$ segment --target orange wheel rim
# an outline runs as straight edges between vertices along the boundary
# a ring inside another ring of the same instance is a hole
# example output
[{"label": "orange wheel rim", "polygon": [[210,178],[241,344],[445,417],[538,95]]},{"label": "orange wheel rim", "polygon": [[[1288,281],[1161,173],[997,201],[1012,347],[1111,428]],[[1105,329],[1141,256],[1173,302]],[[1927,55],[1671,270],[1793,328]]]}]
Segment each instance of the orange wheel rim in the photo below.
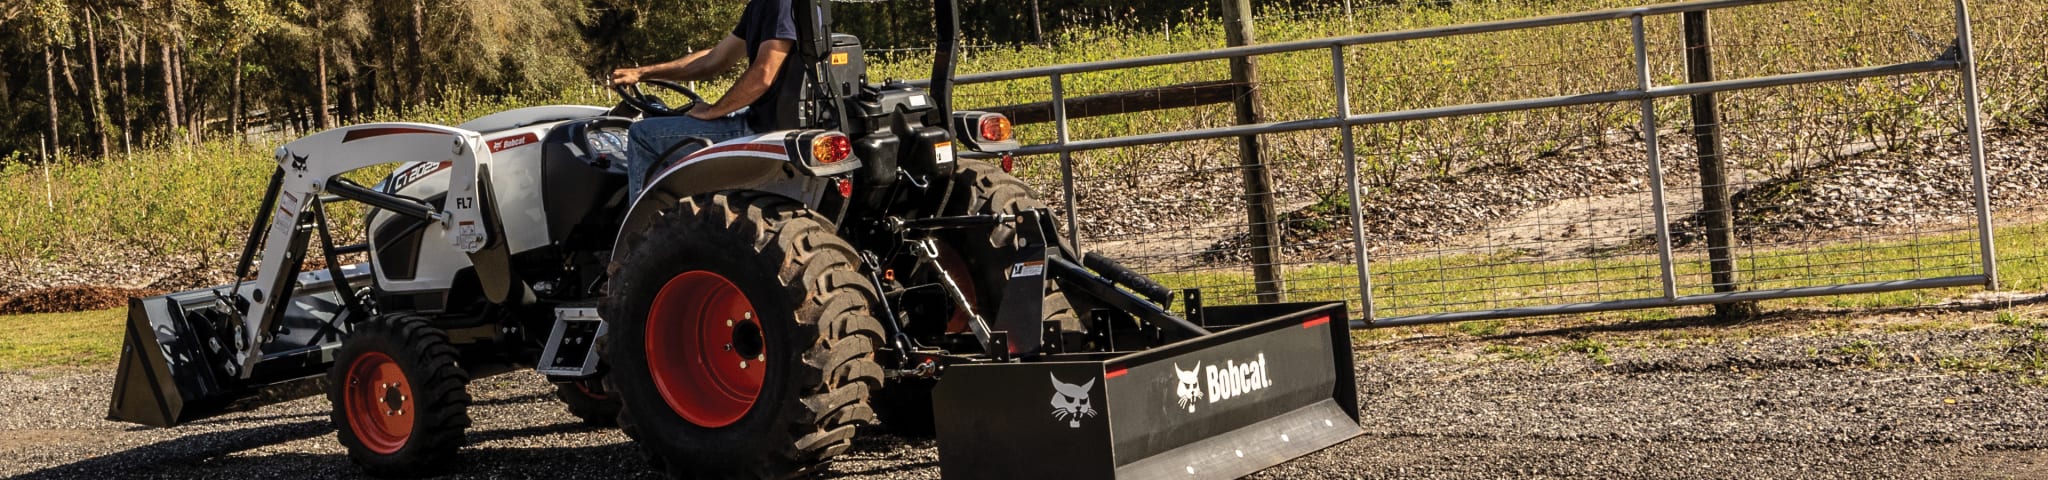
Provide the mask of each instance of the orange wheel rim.
[{"label": "orange wheel rim", "polygon": [[350,366],[343,388],[345,413],[351,429],[366,448],[380,454],[392,454],[404,446],[410,438],[417,410],[413,393],[408,380],[399,365],[389,356],[380,352],[368,352],[355,359]]},{"label": "orange wheel rim", "polygon": [[759,316],[744,293],[724,276],[706,271],[691,271],[678,275],[665,284],[650,307],[645,342],[649,369],[657,390],[675,413],[693,424],[708,428],[720,428],[736,422],[752,408],[764,383],[770,358]]}]

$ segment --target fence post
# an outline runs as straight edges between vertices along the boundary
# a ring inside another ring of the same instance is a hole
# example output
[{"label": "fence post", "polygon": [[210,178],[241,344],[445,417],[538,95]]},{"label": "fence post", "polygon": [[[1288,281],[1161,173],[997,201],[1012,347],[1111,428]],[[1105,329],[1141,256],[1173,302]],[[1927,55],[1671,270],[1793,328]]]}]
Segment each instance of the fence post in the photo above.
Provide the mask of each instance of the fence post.
[{"label": "fence post", "polygon": [[[1739,289],[1735,260],[1733,256],[1733,209],[1725,167],[1717,99],[1714,93],[1692,95],[1690,100],[1694,135],[1697,147],[1702,199],[1702,209],[1713,289],[1717,293],[1733,292]],[[1711,34],[1706,11],[1694,11],[1683,14],[1688,81],[1692,83],[1711,82],[1713,78],[1710,44]],[[1726,320],[1743,319],[1756,315],[1757,306],[1753,301],[1715,304],[1717,317]]]},{"label": "fence post", "polygon": [[[1079,234],[1078,222],[1077,197],[1075,185],[1075,173],[1071,151],[1063,148],[1059,155],[1062,183],[1063,203],[1067,219],[1068,243],[1066,247],[1073,249],[1076,256],[1084,252]],[[1054,74],[1049,77],[1049,85],[1051,92],[1052,116],[1055,124],[1057,142],[1063,147],[1071,140],[1068,119],[1062,75]]]},{"label": "fence post", "polygon": [[[1641,103],[1641,118],[1653,209],[1653,214],[1660,261],[1660,273],[1664,299],[1673,300],[1677,299],[1675,273],[1669,225],[1663,171],[1661,144],[1655,106],[1656,98],[1645,98]],[[1649,63],[1645,18],[1638,14],[1631,21],[1639,87],[1647,92],[1654,86]]]},{"label": "fence post", "polygon": [[1957,59],[1961,64],[1960,72],[1964,105],[1966,136],[1970,149],[1973,179],[1974,208],[1977,217],[1981,262],[1987,290],[1999,290],[1999,274],[1992,219],[1987,183],[1988,177],[1981,123],[1982,112],[1973,35],[1968,8],[1963,0],[1955,0],[1955,10]]},{"label": "fence post", "polygon": [[53,180],[50,172],[53,162],[53,157],[50,152],[52,141],[45,135],[39,132],[39,140],[38,144],[46,196],[46,209],[54,210]]},{"label": "fence post", "polygon": [[[1256,284],[1255,291],[1259,303],[1276,303],[1285,301],[1285,285],[1278,264],[1281,238],[1276,220],[1278,215],[1274,204],[1271,175],[1263,161],[1260,143],[1256,135],[1239,136],[1240,162],[1244,178],[1251,253]],[[1239,93],[1235,101],[1236,124],[1241,125],[1260,123],[1256,84],[1257,80],[1255,59],[1246,56],[1230,59],[1231,79]],[[1250,0],[1223,0],[1227,45],[1233,47],[1249,45],[1256,41]]]},{"label": "fence post", "polygon": [[[1352,227],[1352,239],[1355,250],[1356,270],[1362,313],[1352,326],[1369,326],[1377,317],[1376,305],[1372,296],[1370,252],[1365,237],[1365,227],[1362,211],[1362,187],[1356,152],[1354,127],[1347,124],[1339,129],[1339,149],[1343,160],[1349,215],[1348,221]],[[1347,57],[1343,45],[1331,46],[1333,91],[1337,105],[1336,118],[1342,120],[1349,119],[1352,115],[1348,85]]]}]

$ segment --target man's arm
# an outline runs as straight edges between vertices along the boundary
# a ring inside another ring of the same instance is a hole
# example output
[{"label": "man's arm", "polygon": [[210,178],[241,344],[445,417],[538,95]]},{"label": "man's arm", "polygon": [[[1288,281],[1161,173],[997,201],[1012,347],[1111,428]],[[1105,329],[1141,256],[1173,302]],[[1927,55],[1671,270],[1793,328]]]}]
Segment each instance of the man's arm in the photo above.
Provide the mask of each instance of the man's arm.
[{"label": "man's arm", "polygon": [[630,85],[643,79],[682,81],[705,80],[724,72],[744,58],[744,41],[734,36],[728,35],[711,49],[698,51],[672,61],[650,66],[617,69],[613,72],[612,85]]},{"label": "man's arm", "polygon": [[775,39],[762,42],[750,67],[728,91],[712,105],[699,105],[689,112],[690,116],[701,119],[711,119],[727,115],[749,105],[766,93],[780,72],[781,67],[793,48],[795,41],[784,39]]}]

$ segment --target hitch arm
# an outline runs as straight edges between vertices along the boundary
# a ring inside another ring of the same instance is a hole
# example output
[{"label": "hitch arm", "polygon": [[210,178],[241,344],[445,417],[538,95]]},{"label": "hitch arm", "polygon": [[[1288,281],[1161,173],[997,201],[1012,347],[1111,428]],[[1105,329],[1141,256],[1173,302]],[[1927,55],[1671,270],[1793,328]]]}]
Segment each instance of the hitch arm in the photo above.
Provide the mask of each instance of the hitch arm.
[{"label": "hitch arm", "polygon": [[1063,258],[1049,257],[1046,262],[1056,279],[1064,281],[1063,285],[1076,289],[1165,330],[1173,331],[1190,338],[1209,335],[1209,330],[1169,313],[1160,306],[1119,288],[1113,282]]}]

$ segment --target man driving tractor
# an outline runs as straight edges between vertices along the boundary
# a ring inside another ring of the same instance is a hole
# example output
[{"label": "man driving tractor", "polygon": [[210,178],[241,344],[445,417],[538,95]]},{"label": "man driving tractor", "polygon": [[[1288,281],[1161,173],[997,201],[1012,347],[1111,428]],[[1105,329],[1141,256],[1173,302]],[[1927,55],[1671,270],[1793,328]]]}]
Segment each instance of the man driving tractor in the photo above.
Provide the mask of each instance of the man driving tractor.
[{"label": "man driving tractor", "polygon": [[743,58],[749,59],[749,67],[724,95],[714,102],[693,104],[680,116],[646,118],[634,123],[629,130],[628,186],[630,195],[638,195],[655,165],[664,160],[686,154],[710,143],[699,144],[671,153],[678,144],[692,138],[700,138],[714,143],[774,129],[780,117],[795,110],[795,104],[785,105],[779,89],[796,84],[801,80],[784,81],[785,73],[796,73],[802,69],[785,65],[795,58],[791,53],[798,35],[791,9],[791,0],[750,0],[734,29],[712,49],[698,51],[672,61],[650,66],[615,69],[610,82],[616,86],[632,85],[643,80],[693,81],[713,78],[730,70]]}]

